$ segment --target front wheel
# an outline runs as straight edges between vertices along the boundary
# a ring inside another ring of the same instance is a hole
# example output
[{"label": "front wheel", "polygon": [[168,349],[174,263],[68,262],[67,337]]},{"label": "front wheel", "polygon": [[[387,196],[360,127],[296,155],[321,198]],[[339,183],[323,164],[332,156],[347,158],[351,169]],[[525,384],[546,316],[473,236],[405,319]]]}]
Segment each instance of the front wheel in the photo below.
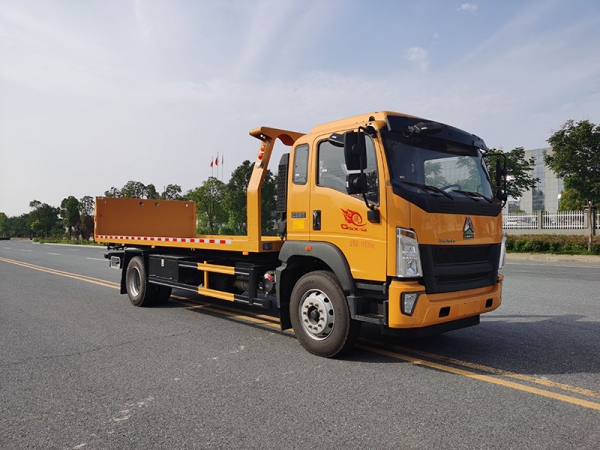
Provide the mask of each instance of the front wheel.
[{"label": "front wheel", "polygon": [[316,355],[324,357],[333,357],[341,354],[352,348],[359,334],[361,323],[351,319],[349,310],[345,296],[334,274],[327,271],[316,271],[307,274],[300,278],[292,290],[290,301],[290,318],[297,338],[305,349]]}]

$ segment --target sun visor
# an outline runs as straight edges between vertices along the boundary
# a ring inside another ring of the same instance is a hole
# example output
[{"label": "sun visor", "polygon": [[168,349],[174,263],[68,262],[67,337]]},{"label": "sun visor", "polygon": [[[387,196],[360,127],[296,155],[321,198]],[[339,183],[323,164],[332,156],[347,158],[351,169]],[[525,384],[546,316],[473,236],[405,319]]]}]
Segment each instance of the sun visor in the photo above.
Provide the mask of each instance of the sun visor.
[{"label": "sun visor", "polygon": [[468,133],[457,128],[441,123],[419,118],[388,115],[386,118],[388,130],[392,132],[399,132],[407,137],[411,136],[443,141],[447,143],[453,143],[462,146],[475,147],[487,151],[488,149],[484,141],[476,135]]}]

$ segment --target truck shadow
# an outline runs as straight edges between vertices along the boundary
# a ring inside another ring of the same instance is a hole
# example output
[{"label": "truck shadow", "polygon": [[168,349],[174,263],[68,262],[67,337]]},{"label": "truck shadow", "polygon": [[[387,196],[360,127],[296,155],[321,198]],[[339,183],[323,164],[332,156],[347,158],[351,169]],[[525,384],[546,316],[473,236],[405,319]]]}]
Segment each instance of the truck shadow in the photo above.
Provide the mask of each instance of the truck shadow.
[{"label": "truck shadow", "polygon": [[364,326],[360,338],[387,344],[396,351],[408,354],[412,351],[430,353],[439,357],[451,358],[507,371],[539,376],[544,375],[586,373],[600,373],[600,323],[588,321],[586,316],[576,315],[550,316],[521,315],[515,316],[496,315],[483,318],[479,326],[459,330],[432,337],[416,339],[403,339],[381,335],[379,327]]},{"label": "truck shadow", "polygon": [[[404,361],[369,351],[370,347],[421,358],[424,353],[433,355],[430,359],[451,358],[469,363],[522,374],[539,376],[546,375],[588,373],[600,373],[600,323],[591,321],[581,315],[489,315],[483,317],[480,325],[425,338],[411,339],[382,335],[378,325],[363,323],[358,348],[339,359],[349,361],[373,363],[400,363]],[[167,303],[156,308],[191,308],[187,299],[198,306],[191,306],[195,312],[220,317],[224,320],[234,320],[241,325],[278,332],[278,316],[275,310],[267,310],[203,297],[195,294],[174,292],[174,297]],[[245,322],[241,316],[254,317],[258,314],[267,318],[268,324]],[[285,336],[296,338],[291,332],[280,332]],[[226,313],[219,312],[222,307]]]}]

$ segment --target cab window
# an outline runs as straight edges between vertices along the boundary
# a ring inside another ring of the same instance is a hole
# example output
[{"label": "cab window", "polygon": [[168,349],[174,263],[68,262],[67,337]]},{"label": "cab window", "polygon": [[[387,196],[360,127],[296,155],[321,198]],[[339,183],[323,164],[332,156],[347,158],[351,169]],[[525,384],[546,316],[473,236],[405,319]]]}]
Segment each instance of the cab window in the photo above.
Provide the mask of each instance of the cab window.
[{"label": "cab window", "polygon": [[[344,152],[343,148],[335,146],[327,140],[319,142],[318,149],[317,185],[334,189],[341,192],[347,193],[346,182],[346,176],[355,171],[347,171],[344,159]],[[378,174],[374,145],[371,137],[366,136],[367,163],[367,167],[364,171],[367,177],[368,190],[366,195],[370,202],[377,204],[379,203]]]},{"label": "cab window", "polygon": [[308,163],[308,154],[309,146],[306,144],[298,146],[295,150],[294,154],[293,173],[293,183],[303,185],[307,183]]}]

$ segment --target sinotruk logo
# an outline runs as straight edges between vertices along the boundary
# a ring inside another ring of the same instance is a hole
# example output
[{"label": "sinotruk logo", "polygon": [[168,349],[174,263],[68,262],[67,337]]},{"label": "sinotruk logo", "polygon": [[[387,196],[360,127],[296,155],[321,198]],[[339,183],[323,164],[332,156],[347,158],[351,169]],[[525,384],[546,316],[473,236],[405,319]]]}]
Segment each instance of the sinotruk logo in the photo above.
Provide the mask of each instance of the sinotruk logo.
[{"label": "sinotruk logo", "polygon": [[463,226],[463,238],[466,239],[473,239],[474,237],[474,232],[475,232],[473,223],[471,218],[467,217]]}]

